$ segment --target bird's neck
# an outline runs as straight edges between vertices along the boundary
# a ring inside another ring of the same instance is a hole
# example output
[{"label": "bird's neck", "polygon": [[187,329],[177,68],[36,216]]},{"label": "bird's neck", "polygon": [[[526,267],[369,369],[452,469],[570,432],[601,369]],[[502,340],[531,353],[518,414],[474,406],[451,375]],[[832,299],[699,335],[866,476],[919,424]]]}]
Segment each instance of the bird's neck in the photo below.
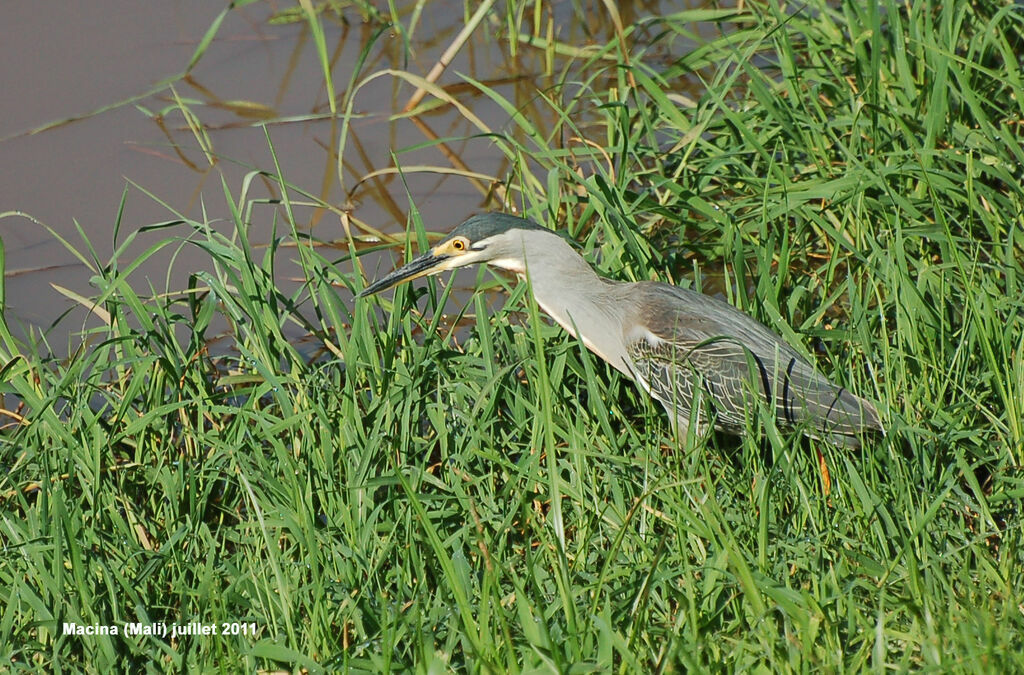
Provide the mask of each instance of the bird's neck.
[{"label": "bird's neck", "polygon": [[567,243],[559,238],[548,236],[536,244],[546,247],[530,256],[530,247],[526,251],[526,269],[518,275],[522,278],[529,278],[534,297],[541,309],[572,335],[579,337],[590,350],[624,373],[630,375],[623,346],[621,306],[611,296],[617,284],[599,276],[581,256]]}]

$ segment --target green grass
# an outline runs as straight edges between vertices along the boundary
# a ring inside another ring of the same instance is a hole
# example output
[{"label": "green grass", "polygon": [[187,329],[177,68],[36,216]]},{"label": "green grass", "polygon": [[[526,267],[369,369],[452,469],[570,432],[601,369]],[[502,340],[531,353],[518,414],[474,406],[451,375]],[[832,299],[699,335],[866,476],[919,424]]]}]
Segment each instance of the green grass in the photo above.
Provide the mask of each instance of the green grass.
[{"label": "green grass", "polygon": [[[772,3],[746,2],[742,11],[699,10],[638,22],[601,49],[523,39],[514,47],[544,64],[551,53],[575,55],[547,74],[551,85],[526,102],[477,82],[473,101],[493,100],[510,114],[506,126],[484,130],[512,169],[501,178],[513,203],[542,222],[568,228],[603,274],[625,280],[656,278],[717,290],[811,354],[830,377],[879,403],[890,432],[854,453],[779,433],[755,420],[747,438],[675,439],[662,411],[539,314],[521,287],[483,271],[480,286],[508,290],[492,308],[480,293],[463,309],[461,334],[441,320],[448,287],[419,281],[377,301],[349,301],[363,283],[355,238],[346,256],[332,257],[294,224],[292,199],[308,199],[273,168],[283,199],[270,247],[251,246],[247,222],[267,201],[228,184],[217,217],[230,217],[231,229],[170,214],[146,233],[149,242],[174,223],[192,228],[188,238],[165,236],[135,260],[123,256],[135,234],[116,235],[112,255],[99,255],[89,242],[68,242],[94,273],[89,307],[97,319],[69,359],[48,358],[45,345],[19,343],[0,322],[0,460],[7,470],[0,486],[0,658],[5,669],[235,669],[468,671],[909,670],[1012,672],[1024,669],[1024,559],[1020,505],[1024,492],[1024,251],[1022,13],[1006,3],[811,3],[784,15]],[[148,621],[253,624],[257,635],[181,638],[63,635],[63,622],[106,625]],[[210,266],[184,287],[141,292],[132,271],[144,258],[188,246],[207,252]],[[729,29],[678,60],[657,58],[689,35],[696,20],[717,20]],[[273,274],[283,255],[299,264],[305,283],[285,291]],[[327,355],[310,361],[288,340],[297,330],[315,335]],[[516,31],[538,30],[529,2],[502,15]],[[676,97],[680,81],[698,76],[707,88],[696,101]],[[346,129],[359,89],[350,86],[337,109]],[[414,250],[427,240],[415,210],[410,223]],[[209,350],[226,325],[230,348]],[[526,106],[554,113],[534,118],[518,112]]]}]

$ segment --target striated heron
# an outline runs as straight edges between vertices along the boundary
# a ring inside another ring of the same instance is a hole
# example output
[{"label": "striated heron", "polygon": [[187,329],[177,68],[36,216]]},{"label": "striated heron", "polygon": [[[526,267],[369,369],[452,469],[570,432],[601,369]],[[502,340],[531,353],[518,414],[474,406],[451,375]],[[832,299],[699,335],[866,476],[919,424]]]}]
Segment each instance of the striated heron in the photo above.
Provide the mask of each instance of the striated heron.
[{"label": "striated heron", "polygon": [[745,417],[759,398],[773,408],[779,428],[795,429],[841,446],[859,448],[859,435],[866,431],[884,429],[873,404],[830,382],[777,334],[725,302],[688,289],[657,282],[624,283],[600,277],[561,236],[529,220],[501,213],[485,213],[468,219],[424,254],[367,287],[358,297],[368,296],[416,278],[483,262],[516,273],[520,279],[528,278],[537,304],[561,326],[609,364],[636,382],[677,420],[679,435],[684,435],[692,421],[698,434],[704,434],[709,423],[721,431],[741,435],[746,428]]}]

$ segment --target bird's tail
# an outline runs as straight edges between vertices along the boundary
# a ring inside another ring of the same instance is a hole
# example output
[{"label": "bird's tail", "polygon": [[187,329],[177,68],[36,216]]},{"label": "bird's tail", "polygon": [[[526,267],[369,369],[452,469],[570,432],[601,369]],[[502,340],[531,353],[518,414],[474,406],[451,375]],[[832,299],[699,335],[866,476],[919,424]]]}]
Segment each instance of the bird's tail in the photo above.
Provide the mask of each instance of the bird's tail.
[{"label": "bird's tail", "polygon": [[869,431],[881,432],[885,436],[885,430],[876,407],[871,401],[857,396],[845,389],[839,388],[823,417],[820,429],[822,437],[839,446],[855,449],[860,447],[860,435]]}]

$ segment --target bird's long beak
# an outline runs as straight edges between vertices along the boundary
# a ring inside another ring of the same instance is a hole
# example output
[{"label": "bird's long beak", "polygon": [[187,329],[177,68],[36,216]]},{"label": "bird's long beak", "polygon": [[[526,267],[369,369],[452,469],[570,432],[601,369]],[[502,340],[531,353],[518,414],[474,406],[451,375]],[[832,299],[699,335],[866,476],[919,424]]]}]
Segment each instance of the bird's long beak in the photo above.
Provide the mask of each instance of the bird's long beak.
[{"label": "bird's long beak", "polygon": [[435,255],[432,250],[418,257],[372,284],[359,293],[357,297],[362,298],[375,294],[416,278],[440,272],[448,268],[443,264],[452,257],[448,255]]}]

